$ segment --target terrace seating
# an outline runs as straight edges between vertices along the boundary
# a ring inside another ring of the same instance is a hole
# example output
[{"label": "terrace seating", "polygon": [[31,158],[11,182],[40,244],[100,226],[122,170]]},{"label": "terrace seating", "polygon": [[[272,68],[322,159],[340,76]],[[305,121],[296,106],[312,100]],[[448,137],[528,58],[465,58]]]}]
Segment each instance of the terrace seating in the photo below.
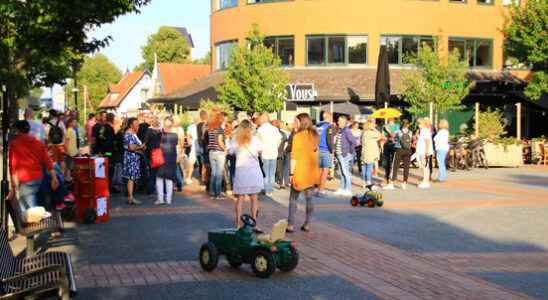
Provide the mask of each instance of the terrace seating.
[{"label": "terrace seating", "polygon": [[7,207],[16,229],[16,233],[25,236],[27,240],[26,256],[29,257],[34,255],[34,237],[39,234],[44,233],[51,233],[58,232],[60,233],[64,231],[64,225],[60,214],[56,211],[53,212],[51,217],[46,218],[37,223],[23,223],[22,213],[16,199],[9,199]]},{"label": "terrace seating", "polygon": [[76,285],[74,277],[70,255],[60,252],[51,252],[38,255],[28,258],[19,258],[15,257],[8,242],[8,235],[6,229],[0,229],[0,300],[7,300],[27,298],[44,295],[57,292],[60,299],[66,300],[76,293]]},{"label": "terrace seating", "polygon": [[544,164],[542,165],[547,165],[548,163],[548,152],[546,148],[545,144],[539,144],[539,148],[540,148],[538,164],[539,165]]}]

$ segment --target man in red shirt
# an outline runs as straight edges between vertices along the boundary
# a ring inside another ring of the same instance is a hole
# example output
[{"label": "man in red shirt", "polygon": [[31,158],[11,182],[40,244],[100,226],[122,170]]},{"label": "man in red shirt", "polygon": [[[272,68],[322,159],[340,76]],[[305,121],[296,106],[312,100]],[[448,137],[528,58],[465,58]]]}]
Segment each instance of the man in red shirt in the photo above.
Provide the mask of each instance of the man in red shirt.
[{"label": "man in red shirt", "polygon": [[18,191],[19,197],[19,203],[22,211],[32,207],[36,206],[36,197],[43,179],[44,168],[50,173],[52,178],[51,185],[52,189],[56,190],[59,184],[53,166],[51,159],[49,158],[46,146],[29,134],[30,126],[26,120],[16,121],[15,127],[17,136],[9,143],[9,163],[11,178],[11,188],[8,197],[10,198],[15,197],[15,191]]}]

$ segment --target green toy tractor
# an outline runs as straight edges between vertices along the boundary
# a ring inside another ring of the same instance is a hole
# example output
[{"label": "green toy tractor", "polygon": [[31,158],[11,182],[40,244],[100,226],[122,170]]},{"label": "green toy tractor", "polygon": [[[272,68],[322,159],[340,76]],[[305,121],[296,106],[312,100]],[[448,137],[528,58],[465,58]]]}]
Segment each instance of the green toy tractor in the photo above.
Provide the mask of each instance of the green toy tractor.
[{"label": "green toy tractor", "polygon": [[354,195],[350,200],[350,204],[355,207],[359,205],[363,206],[367,206],[372,208],[377,207],[382,207],[384,203],[382,194],[373,190],[373,186],[371,185],[366,186],[369,190],[364,193],[363,196]]},{"label": "green toy tractor", "polygon": [[277,268],[285,272],[289,272],[295,269],[299,261],[299,254],[296,248],[296,243],[285,239],[285,231],[287,227],[287,220],[283,219],[274,224],[271,234],[262,234],[258,235],[254,233],[253,229],[256,225],[256,221],[251,216],[245,214],[240,217],[244,224],[240,229],[221,229],[208,232],[208,242],[204,243],[200,249],[199,258],[201,267],[206,271],[211,272],[216,268],[221,255],[225,256],[231,267],[237,268],[244,264],[250,264],[255,275],[261,278],[267,278],[271,276]]}]

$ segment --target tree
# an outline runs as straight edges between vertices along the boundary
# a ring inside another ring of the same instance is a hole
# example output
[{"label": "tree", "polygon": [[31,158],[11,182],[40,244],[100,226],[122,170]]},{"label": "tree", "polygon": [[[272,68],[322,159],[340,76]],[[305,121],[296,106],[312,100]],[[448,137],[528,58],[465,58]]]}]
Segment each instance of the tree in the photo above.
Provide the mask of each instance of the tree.
[{"label": "tree", "polygon": [[175,29],[171,27],[161,27],[158,32],[149,36],[146,45],[142,47],[142,55],[144,63],[137,67],[141,70],[152,70],[154,63],[154,55],[156,54],[159,63],[190,63],[190,53],[191,49],[186,39]]},{"label": "tree", "polygon": [[514,4],[507,19],[503,32],[506,38],[505,45],[505,50],[508,55],[515,58],[520,62],[532,67],[534,74],[533,78],[529,82],[526,88],[525,94],[532,99],[536,100],[540,98],[544,93],[548,93],[548,2],[545,0],[527,0],[525,6]]},{"label": "tree", "polygon": [[503,112],[499,110],[492,110],[488,107],[487,111],[480,112],[479,117],[479,137],[488,139],[492,141],[497,139],[506,134],[505,127],[507,122]]},{"label": "tree", "polygon": [[211,65],[211,53],[209,50],[205,55],[204,57],[197,59],[193,60],[193,64],[200,64]]},{"label": "tree", "polygon": [[237,109],[243,111],[250,113],[259,112],[273,112],[282,110],[286,95],[286,88],[288,81],[288,77],[286,73],[280,69],[281,61],[271,50],[264,45],[264,38],[261,34],[258,25],[254,25],[248,36],[247,40],[249,47],[234,46],[230,58],[224,84],[217,88],[220,100],[231,105]]},{"label": "tree", "polygon": [[[87,111],[92,111],[97,109],[101,100],[107,95],[109,83],[117,83],[122,77],[122,73],[104,54],[96,54],[92,56],[86,56],[82,65],[81,69],[77,72],[76,77],[79,91],[78,98],[78,110],[83,112],[84,100],[84,85],[87,89],[87,96],[89,100],[87,104]],[[72,82],[68,90],[72,90]]]},{"label": "tree", "polygon": [[83,55],[94,51],[108,44],[110,37],[102,39],[89,39],[87,35],[89,30],[102,24],[112,22],[119,16],[129,12],[138,12],[140,7],[146,4],[151,0],[121,0],[117,1],[105,0],[76,0],[72,1],[56,0],[35,0],[31,1],[9,0],[3,0],[0,6],[0,59],[0,84],[7,87],[7,93],[12,113],[16,107],[15,99],[26,95],[32,86],[50,86],[56,83],[64,83],[66,78],[71,77],[81,64]]},{"label": "tree", "polygon": [[462,108],[461,103],[462,99],[468,94],[470,87],[465,77],[468,69],[467,63],[460,60],[460,56],[457,49],[449,54],[446,59],[441,58],[439,51],[435,51],[426,44],[423,44],[419,49],[418,54],[414,57],[408,58],[414,64],[414,70],[404,75],[403,84],[404,90],[402,94],[403,100],[411,106],[407,109],[414,114],[424,115],[428,113],[430,103],[433,103],[434,107],[437,112],[441,113]]}]

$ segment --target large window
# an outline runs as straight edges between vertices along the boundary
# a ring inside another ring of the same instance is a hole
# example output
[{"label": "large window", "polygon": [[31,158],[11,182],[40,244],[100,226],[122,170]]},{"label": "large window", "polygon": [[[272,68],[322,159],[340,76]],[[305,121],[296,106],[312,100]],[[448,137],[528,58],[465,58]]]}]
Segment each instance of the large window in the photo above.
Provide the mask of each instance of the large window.
[{"label": "large window", "polygon": [[433,40],[431,36],[381,36],[381,45],[386,46],[387,50],[388,60],[389,64],[404,65],[410,63],[412,58],[417,56],[419,47],[427,44],[430,48],[434,48]]},{"label": "large window", "polygon": [[470,67],[490,67],[492,64],[492,40],[474,39],[449,38],[449,51],[458,51],[462,60],[467,61]]},{"label": "large window", "polygon": [[238,4],[238,0],[217,0],[217,10],[219,10],[232,7],[236,7]]},{"label": "large window", "polygon": [[266,3],[281,2],[285,2],[289,0],[247,0],[248,5],[249,4]]},{"label": "large window", "polygon": [[486,5],[494,5],[494,0],[477,0],[478,5],[479,4]]},{"label": "large window", "polygon": [[216,70],[223,70],[227,68],[232,50],[232,49],[237,43],[236,39],[235,40],[223,42],[216,44],[216,67],[215,65]]},{"label": "large window", "polygon": [[341,35],[339,36],[307,36],[307,65],[326,65],[349,64],[367,64],[367,52],[368,36],[349,36]]},{"label": "large window", "polygon": [[267,37],[264,41],[264,45],[272,49],[273,53],[279,57],[283,66],[294,66],[294,37]]}]

